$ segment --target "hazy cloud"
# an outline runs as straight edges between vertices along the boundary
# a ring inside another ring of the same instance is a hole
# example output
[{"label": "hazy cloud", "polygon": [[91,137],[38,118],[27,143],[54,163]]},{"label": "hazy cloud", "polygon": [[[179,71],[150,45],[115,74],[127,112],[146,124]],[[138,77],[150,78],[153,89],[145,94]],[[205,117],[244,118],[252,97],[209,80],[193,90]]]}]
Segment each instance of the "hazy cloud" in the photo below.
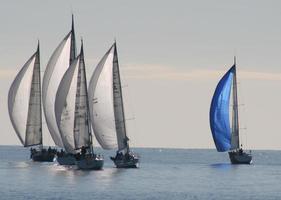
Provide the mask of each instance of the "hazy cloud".
[{"label": "hazy cloud", "polygon": [[[221,78],[225,72],[226,74],[227,68],[225,71],[219,70],[211,70],[205,69],[199,70],[185,69],[187,70],[182,69],[165,66],[155,65],[126,65],[121,69],[126,76],[126,78],[134,79],[167,80],[174,80],[185,81],[194,80],[205,81]],[[240,70],[237,72],[240,79],[255,80],[274,81],[281,81],[281,73],[264,72],[250,71],[246,71]]]},{"label": "hazy cloud", "polygon": [[1,68],[3,69],[0,69],[0,77],[1,79],[10,78],[14,76],[16,76],[17,70],[9,69],[5,68]]},{"label": "hazy cloud", "polygon": [[[134,79],[157,80],[168,80],[189,81],[191,80],[206,81],[219,79],[221,77],[226,73],[227,69],[225,71],[221,70],[217,70],[201,69],[203,70],[189,69],[175,68],[167,66],[153,65],[139,65],[135,64],[135,65],[129,64],[131,65],[124,65],[121,70],[128,79]],[[252,80],[275,81],[281,81],[281,73],[266,72],[252,71],[238,70],[238,78],[241,79]],[[15,77],[19,70],[3,68],[0,71],[0,78],[2,79]]]}]

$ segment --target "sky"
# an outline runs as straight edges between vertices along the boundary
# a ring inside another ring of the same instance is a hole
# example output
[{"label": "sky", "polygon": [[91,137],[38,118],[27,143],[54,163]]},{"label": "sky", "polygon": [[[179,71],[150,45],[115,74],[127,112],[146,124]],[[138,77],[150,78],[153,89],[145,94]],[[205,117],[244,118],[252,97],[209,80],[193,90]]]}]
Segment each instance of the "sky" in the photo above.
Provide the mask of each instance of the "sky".
[{"label": "sky", "polygon": [[[0,0],[0,22],[1,26],[0,37],[0,122],[1,134],[0,145],[20,145],[9,119],[7,108],[7,96],[9,88],[16,74],[31,55],[35,52],[38,38],[40,42],[40,46],[42,75],[52,53],[62,39],[70,30],[72,12],[75,19],[75,27],[78,50],[80,49],[80,39],[83,38],[88,81],[98,62],[116,39],[121,73],[129,138],[132,147],[182,148],[215,148],[209,125],[209,109],[213,93],[218,81],[233,64],[233,56],[237,56],[238,91],[240,106],[241,138],[246,149],[281,149],[281,104],[281,25],[281,0],[238,0],[234,1],[216,0],[181,0],[169,1],[153,0],[133,1],[129,0],[111,1],[83,0],[84,1],[50,0],[45,1],[27,0],[23,1],[15,0],[6,1]],[[44,144],[49,145],[53,144],[44,121]]]}]

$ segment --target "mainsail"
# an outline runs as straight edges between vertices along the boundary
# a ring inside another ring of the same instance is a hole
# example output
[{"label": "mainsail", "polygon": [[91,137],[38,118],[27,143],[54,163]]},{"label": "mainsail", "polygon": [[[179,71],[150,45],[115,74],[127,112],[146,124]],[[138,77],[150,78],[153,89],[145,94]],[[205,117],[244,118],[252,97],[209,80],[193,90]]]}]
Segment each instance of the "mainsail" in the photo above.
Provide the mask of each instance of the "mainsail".
[{"label": "mainsail", "polygon": [[219,82],[217,86],[214,94],[212,100],[210,111],[210,125],[213,137],[218,152],[228,151],[231,147],[231,131],[229,117],[229,107],[231,90],[235,71],[235,65],[234,64],[229,70],[223,77]]},{"label": "mainsail", "polygon": [[61,42],[53,53],[48,63],[44,74],[43,81],[42,95],[44,111],[47,124],[51,135],[56,145],[63,148],[64,147],[59,130],[56,122],[55,109],[55,100],[57,91],[61,80],[66,71],[76,56],[76,52],[75,39],[74,28],[73,15],[72,17],[72,29]]},{"label": "mainsail", "polygon": [[25,147],[29,146],[38,145],[42,144],[42,122],[41,99],[41,93],[40,62],[39,43],[37,49],[37,50],[25,64],[17,75],[10,88],[8,95],[8,105],[9,115],[13,126],[21,142]]},{"label": "mainsail", "polygon": [[89,100],[90,110],[92,122],[92,126],[94,130],[95,135],[100,145],[105,149],[114,149],[118,144],[118,150],[129,149],[128,142],[127,144],[128,139],[126,135],[125,118],[124,113],[121,84],[116,44],[115,42],[101,60],[96,68],[92,77],[90,81],[89,88]]},{"label": "mainsail", "polygon": [[69,68],[66,72],[62,79],[57,92],[56,97],[55,105],[56,119],[57,124],[59,128],[66,151],[69,152],[75,153],[75,151],[83,146],[88,148],[91,144],[91,129],[90,125],[88,101],[87,88],[87,84],[85,67],[83,51],[83,46],[82,44],[80,55],[74,60]]}]

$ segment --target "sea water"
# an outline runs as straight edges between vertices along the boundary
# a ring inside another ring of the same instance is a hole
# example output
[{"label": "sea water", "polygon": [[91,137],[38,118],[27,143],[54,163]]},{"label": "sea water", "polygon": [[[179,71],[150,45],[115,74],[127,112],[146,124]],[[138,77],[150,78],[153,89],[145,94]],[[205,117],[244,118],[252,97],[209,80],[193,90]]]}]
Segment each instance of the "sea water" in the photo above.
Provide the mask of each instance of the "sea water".
[{"label": "sea water", "polygon": [[29,150],[16,146],[0,146],[0,199],[47,200],[62,200],[60,199],[72,200],[76,199],[81,200],[92,199],[99,200],[148,200],[152,199],[167,200],[194,199],[206,200],[231,199],[260,199],[264,200],[281,199],[281,151],[266,151],[256,150],[252,152],[253,156],[253,165],[231,165],[227,153],[218,153],[214,150],[172,149],[166,149],[154,148],[156,149],[138,148],[132,150],[140,155],[140,167],[137,169],[116,169],[109,157],[116,153],[113,151],[104,151],[100,149],[94,149],[99,153],[104,155],[105,162],[104,169],[100,171],[84,171],[78,170],[75,166],[71,167],[63,167],[55,163],[37,163],[29,160]]}]

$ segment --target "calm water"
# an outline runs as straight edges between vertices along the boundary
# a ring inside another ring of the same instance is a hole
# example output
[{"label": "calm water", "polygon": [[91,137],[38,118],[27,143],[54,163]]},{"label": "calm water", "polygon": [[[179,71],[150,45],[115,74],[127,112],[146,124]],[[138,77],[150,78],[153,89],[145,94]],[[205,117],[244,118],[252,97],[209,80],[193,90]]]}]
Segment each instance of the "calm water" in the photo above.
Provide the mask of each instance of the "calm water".
[{"label": "calm water", "polygon": [[225,199],[281,199],[281,151],[253,151],[254,161],[254,165],[229,165],[228,154],[220,153],[216,153],[215,150],[190,150],[168,149],[133,149],[141,155],[141,164],[139,169],[117,169],[113,167],[113,163],[108,158],[110,154],[114,155],[114,152],[105,152],[99,149],[97,150],[105,155],[105,163],[104,170],[100,171],[81,171],[74,168],[67,168],[59,166],[54,163],[35,163],[28,160],[29,156],[29,151],[21,147],[9,146],[0,146],[0,199],[24,199],[28,200],[47,199],[76,199],[87,200],[91,199],[112,200],[139,199],[143,200],[150,199],[172,200],[185,199],[206,199],[210,200]]}]

